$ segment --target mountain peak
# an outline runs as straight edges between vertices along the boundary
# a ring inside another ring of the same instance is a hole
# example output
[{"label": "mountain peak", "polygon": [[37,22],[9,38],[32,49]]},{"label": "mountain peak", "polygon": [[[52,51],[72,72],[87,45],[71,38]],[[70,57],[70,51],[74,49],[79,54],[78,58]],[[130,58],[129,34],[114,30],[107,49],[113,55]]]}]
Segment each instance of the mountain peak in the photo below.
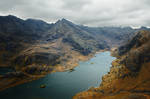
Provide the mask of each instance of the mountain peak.
[{"label": "mountain peak", "polygon": [[13,15],[8,15],[6,16],[0,16],[1,18],[5,18],[14,19],[21,19]]},{"label": "mountain peak", "polygon": [[27,21],[25,22],[34,23],[45,24],[49,24],[48,23],[44,21],[39,19],[34,19],[30,18],[24,21]]},{"label": "mountain peak", "polygon": [[56,24],[58,23],[62,23],[61,24],[63,23],[68,24],[74,24],[72,22],[64,18],[62,18],[62,19],[57,21]]},{"label": "mountain peak", "polygon": [[67,19],[63,18],[62,17],[61,21],[69,21]]},{"label": "mountain peak", "polygon": [[1,16],[4,17],[14,18],[18,18],[16,16],[12,15],[8,15],[6,16]]}]

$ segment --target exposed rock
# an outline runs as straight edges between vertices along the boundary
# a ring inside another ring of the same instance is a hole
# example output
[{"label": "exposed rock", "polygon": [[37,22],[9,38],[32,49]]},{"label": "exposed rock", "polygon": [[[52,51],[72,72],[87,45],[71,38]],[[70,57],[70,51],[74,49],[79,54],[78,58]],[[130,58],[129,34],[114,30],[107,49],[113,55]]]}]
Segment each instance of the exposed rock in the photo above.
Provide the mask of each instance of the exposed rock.
[{"label": "exposed rock", "polygon": [[[150,52],[149,54],[150,48],[150,32],[148,31],[142,31],[138,32],[136,36],[124,46],[121,46],[118,51],[120,56],[120,54],[122,55],[123,53],[124,57],[120,60],[122,60],[121,63],[122,63],[130,70],[134,72],[139,71],[141,67],[142,64],[148,62],[150,62]],[[127,49],[122,50],[124,49],[122,49],[123,47]],[[129,52],[126,54],[125,52]],[[125,51],[124,53],[123,51],[126,50]]]},{"label": "exposed rock", "polygon": [[24,72],[30,74],[39,74],[39,75],[43,72],[50,72],[54,69],[51,67],[45,66],[41,66],[31,65],[33,66],[29,66],[25,68],[24,67]]},{"label": "exposed rock", "polygon": [[20,78],[27,77],[23,72],[19,71],[17,72],[10,72],[4,75],[3,74],[3,78],[14,78],[15,77]]},{"label": "exposed rock", "polygon": [[48,65],[55,65],[61,62],[57,61],[57,58],[58,60],[60,56],[56,54],[52,53],[54,54],[50,53],[33,53],[30,55],[19,56],[14,60],[13,64],[14,62],[14,65],[25,66],[34,64],[43,65],[41,64]]}]

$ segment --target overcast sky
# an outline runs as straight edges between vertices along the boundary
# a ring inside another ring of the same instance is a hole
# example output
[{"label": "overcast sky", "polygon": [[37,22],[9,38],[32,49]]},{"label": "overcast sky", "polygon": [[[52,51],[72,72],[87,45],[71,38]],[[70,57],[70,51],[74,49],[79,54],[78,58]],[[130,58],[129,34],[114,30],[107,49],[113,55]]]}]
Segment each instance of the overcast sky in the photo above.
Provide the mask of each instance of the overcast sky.
[{"label": "overcast sky", "polygon": [[0,0],[0,15],[6,15],[11,14],[19,17],[24,19],[31,18],[41,19],[46,21],[49,22],[54,22],[58,20],[58,19],[65,18],[74,22],[78,24],[81,24],[91,26],[121,26],[119,25],[125,26],[129,25],[130,26],[150,26],[150,0]]}]

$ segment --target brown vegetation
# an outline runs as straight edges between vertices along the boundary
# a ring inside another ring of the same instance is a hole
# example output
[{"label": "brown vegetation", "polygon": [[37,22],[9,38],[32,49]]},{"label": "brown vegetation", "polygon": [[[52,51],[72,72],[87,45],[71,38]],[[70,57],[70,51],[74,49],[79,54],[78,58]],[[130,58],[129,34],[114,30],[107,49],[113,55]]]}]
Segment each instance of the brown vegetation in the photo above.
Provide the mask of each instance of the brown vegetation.
[{"label": "brown vegetation", "polygon": [[73,99],[150,99],[150,54],[150,32],[148,31],[139,31],[136,36],[130,41],[125,45],[120,47],[118,50],[114,50],[117,51],[118,51],[119,55],[117,57],[119,58],[112,62],[112,66],[110,72],[102,77],[102,82],[98,88],[92,88],[87,91],[79,93],[75,96],[74,95]]}]

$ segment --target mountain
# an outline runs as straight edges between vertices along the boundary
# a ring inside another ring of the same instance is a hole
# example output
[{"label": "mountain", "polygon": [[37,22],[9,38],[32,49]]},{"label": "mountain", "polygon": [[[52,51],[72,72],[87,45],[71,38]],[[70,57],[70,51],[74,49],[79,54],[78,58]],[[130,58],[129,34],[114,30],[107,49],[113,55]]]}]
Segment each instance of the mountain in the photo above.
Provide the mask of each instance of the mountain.
[{"label": "mountain", "polygon": [[104,75],[102,79],[102,82],[98,88],[92,88],[87,91],[78,94],[73,98],[76,99],[81,96],[82,96],[82,99],[149,99],[150,97],[150,75],[150,49],[150,31],[146,30],[140,30],[142,31],[138,31],[132,39],[131,39],[125,44],[119,47],[115,50],[114,51],[113,53],[116,53],[113,55],[116,55],[117,59],[112,62],[112,66],[110,72],[107,73],[109,74]]},{"label": "mountain", "polygon": [[101,40],[105,40],[105,43],[106,41],[109,45],[110,46],[117,46],[121,44],[125,41],[127,40],[135,34],[132,32],[136,32],[136,30],[135,30],[130,27],[89,27],[81,26],[81,28],[93,34],[97,37],[97,39],[101,41]]},{"label": "mountain", "polygon": [[[24,20],[21,19],[11,15],[8,16],[1,16],[0,19],[0,44],[2,47],[0,57],[1,63],[0,61],[1,66],[6,66],[4,67],[12,66],[16,67],[16,65],[20,65],[20,67],[23,66],[32,64],[32,62],[37,60],[39,59],[35,58],[40,53],[43,55],[46,55],[42,53],[50,52],[47,54],[51,55],[49,56],[45,56],[45,58],[48,62],[50,56],[53,54],[58,57],[58,53],[53,53],[54,51],[58,52],[62,54],[65,54],[64,50],[62,46],[55,46],[56,48],[52,47],[54,46],[50,46],[54,43],[59,43],[59,45],[64,45],[72,47],[71,50],[73,50],[77,52],[79,52],[83,55],[87,55],[100,49],[106,49],[110,48],[109,44],[109,40],[114,43],[117,42],[117,43],[119,42],[114,40],[117,38],[111,38],[110,40],[109,33],[111,36],[111,33],[103,30],[105,29],[89,28],[87,26],[86,29],[69,21],[65,19],[60,20],[58,21],[54,24],[49,24],[41,20],[30,19]],[[28,56],[29,60],[26,59],[27,63],[26,64],[24,57]],[[47,50],[54,50],[51,54],[50,53],[51,52]],[[113,29],[117,31],[118,27]],[[36,53],[35,49],[36,50],[41,50]],[[33,60],[30,56],[34,56]],[[45,47],[45,46],[49,46],[50,48]],[[98,32],[94,32],[94,29],[96,31]],[[31,53],[31,51],[33,52],[35,53]],[[48,65],[50,64],[45,64]]]},{"label": "mountain", "polygon": [[0,57],[1,63],[0,61],[0,66],[11,66],[11,62],[16,55],[18,55],[18,53],[34,44],[41,38],[41,34],[45,32],[49,28],[52,26],[44,22],[31,20],[27,20],[25,21],[14,16],[8,15],[10,16],[1,16],[0,19],[0,42],[1,50],[0,48],[1,54],[0,52]]},{"label": "mountain", "polygon": [[[48,31],[48,35],[46,35],[47,39],[47,41],[50,41],[54,39],[60,39],[60,38],[62,39],[62,43],[66,43],[70,45],[71,47],[72,45],[74,49],[77,50],[83,54],[86,55],[89,53],[90,53],[90,48],[86,47],[85,43],[84,45],[85,42],[89,43],[91,43],[87,41],[89,40],[87,39],[92,40],[92,35],[88,35],[88,33],[84,31],[79,28],[76,27],[76,25],[64,19],[57,21],[53,27]],[[82,38],[86,38],[84,40],[80,39]],[[93,45],[89,46],[90,47]],[[80,41],[81,40],[83,41]]]},{"label": "mountain", "polygon": [[[109,50],[113,47],[119,46],[120,45],[134,36],[136,31],[143,30],[149,30],[149,28],[143,27],[140,29],[133,29],[130,27],[89,27],[85,26],[77,25],[65,19],[58,20],[56,23],[52,24],[47,23],[41,20],[33,19],[29,19],[25,20],[18,18],[15,16],[10,15],[8,16],[0,16],[0,68],[12,68],[14,71],[0,76],[0,80],[7,81],[13,84],[22,80],[25,80],[26,78],[33,79],[33,77],[42,76],[50,72],[62,71],[70,69],[77,66],[78,62],[82,60],[86,60],[93,56],[97,51],[102,50]],[[0,85],[4,88],[8,86],[6,83],[5,87],[2,84],[6,82],[1,82]]]},{"label": "mountain", "polygon": [[126,57],[123,58],[121,62],[122,63],[130,70],[134,72],[138,72],[140,70],[141,66],[144,62],[148,62],[150,58],[150,52],[149,54],[150,48],[150,32],[148,31],[140,31],[140,33],[139,31],[135,37],[134,36],[132,40],[125,45],[120,47],[119,46],[118,52],[120,57],[121,56],[125,55]]}]

